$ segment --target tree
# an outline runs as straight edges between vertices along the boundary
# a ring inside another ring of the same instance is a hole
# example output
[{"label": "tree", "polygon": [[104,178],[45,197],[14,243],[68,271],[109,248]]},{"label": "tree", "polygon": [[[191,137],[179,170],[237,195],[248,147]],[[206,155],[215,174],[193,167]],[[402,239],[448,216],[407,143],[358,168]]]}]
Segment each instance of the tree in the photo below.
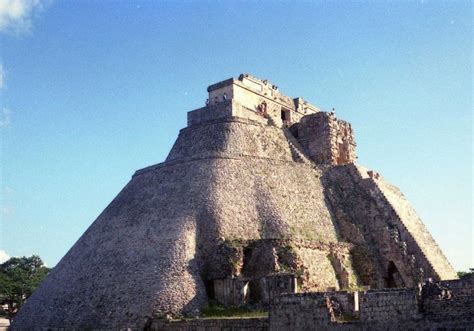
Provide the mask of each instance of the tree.
[{"label": "tree", "polygon": [[457,274],[458,278],[461,279],[467,278],[472,276],[474,273],[474,269],[471,268],[469,271],[458,271]]},{"label": "tree", "polygon": [[21,306],[37,287],[46,276],[50,270],[50,269],[46,267],[40,257],[36,255],[32,255],[31,257],[14,257],[0,265],[0,304],[7,306],[7,317],[11,320]]}]

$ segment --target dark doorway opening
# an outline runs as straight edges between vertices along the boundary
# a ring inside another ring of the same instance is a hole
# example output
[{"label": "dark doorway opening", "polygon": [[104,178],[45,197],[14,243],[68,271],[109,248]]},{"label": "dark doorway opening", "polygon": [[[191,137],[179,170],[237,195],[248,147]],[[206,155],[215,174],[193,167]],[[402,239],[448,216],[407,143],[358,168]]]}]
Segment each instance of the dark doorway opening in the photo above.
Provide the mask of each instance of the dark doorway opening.
[{"label": "dark doorway opening", "polygon": [[290,120],[290,111],[287,109],[282,108],[281,111],[281,117],[282,121],[284,121],[285,122]]},{"label": "dark doorway opening", "polygon": [[209,280],[205,281],[205,286],[207,295],[209,300],[215,300],[215,294],[214,285],[214,281],[212,280]]},{"label": "dark doorway opening", "polygon": [[386,286],[389,288],[393,288],[398,287],[397,281],[395,280],[399,277],[399,273],[397,268],[393,262],[394,261],[390,261],[387,269]]},{"label": "dark doorway opening", "polygon": [[252,303],[257,303],[261,302],[262,298],[261,291],[261,285],[259,279],[254,279],[249,282],[249,302]]}]

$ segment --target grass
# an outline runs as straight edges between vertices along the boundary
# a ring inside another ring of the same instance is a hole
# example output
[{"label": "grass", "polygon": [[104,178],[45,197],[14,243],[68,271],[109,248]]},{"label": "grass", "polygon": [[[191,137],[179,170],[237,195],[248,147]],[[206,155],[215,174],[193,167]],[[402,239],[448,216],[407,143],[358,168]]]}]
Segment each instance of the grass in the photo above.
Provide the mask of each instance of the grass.
[{"label": "grass", "polygon": [[202,309],[202,318],[259,318],[268,317],[268,312],[261,310],[253,310],[243,307],[225,307],[221,305],[217,304],[211,304]]},{"label": "grass", "polygon": [[344,323],[351,322],[359,321],[360,320],[356,317],[352,315],[348,314],[342,314],[341,316],[337,316],[336,318],[336,322],[340,323]]}]

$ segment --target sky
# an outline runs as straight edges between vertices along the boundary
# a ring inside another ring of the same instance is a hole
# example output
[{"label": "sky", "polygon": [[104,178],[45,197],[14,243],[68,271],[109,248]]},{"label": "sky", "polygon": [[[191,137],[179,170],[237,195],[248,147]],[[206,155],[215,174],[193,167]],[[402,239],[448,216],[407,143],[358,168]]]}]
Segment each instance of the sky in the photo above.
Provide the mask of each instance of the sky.
[{"label": "sky", "polygon": [[186,112],[204,106],[207,86],[242,73],[250,73],[278,85],[284,94],[294,97],[301,96],[323,110],[335,108],[337,116],[352,123],[357,143],[358,163],[375,170],[403,191],[457,271],[473,267],[472,151],[473,9],[470,1],[305,1],[169,1],[165,2],[131,1],[84,1],[0,0],[0,132],[1,136],[0,262],[10,257],[37,254],[50,266],[54,266],[130,179],[135,170],[164,161],[181,128],[186,127]]}]

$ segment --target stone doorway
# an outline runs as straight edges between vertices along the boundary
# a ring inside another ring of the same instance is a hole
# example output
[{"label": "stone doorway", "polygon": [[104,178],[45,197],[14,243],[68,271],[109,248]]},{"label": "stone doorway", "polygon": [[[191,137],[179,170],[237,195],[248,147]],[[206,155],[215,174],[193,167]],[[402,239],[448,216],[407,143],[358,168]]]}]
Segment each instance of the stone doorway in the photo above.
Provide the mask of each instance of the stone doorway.
[{"label": "stone doorway", "polygon": [[290,123],[290,110],[288,109],[282,108],[281,111],[281,118],[282,122],[286,125],[289,125]]},{"label": "stone doorway", "polygon": [[390,261],[388,265],[387,272],[387,277],[385,278],[386,282],[386,287],[389,288],[393,288],[400,287],[404,286],[404,285],[399,272],[394,262]]}]

